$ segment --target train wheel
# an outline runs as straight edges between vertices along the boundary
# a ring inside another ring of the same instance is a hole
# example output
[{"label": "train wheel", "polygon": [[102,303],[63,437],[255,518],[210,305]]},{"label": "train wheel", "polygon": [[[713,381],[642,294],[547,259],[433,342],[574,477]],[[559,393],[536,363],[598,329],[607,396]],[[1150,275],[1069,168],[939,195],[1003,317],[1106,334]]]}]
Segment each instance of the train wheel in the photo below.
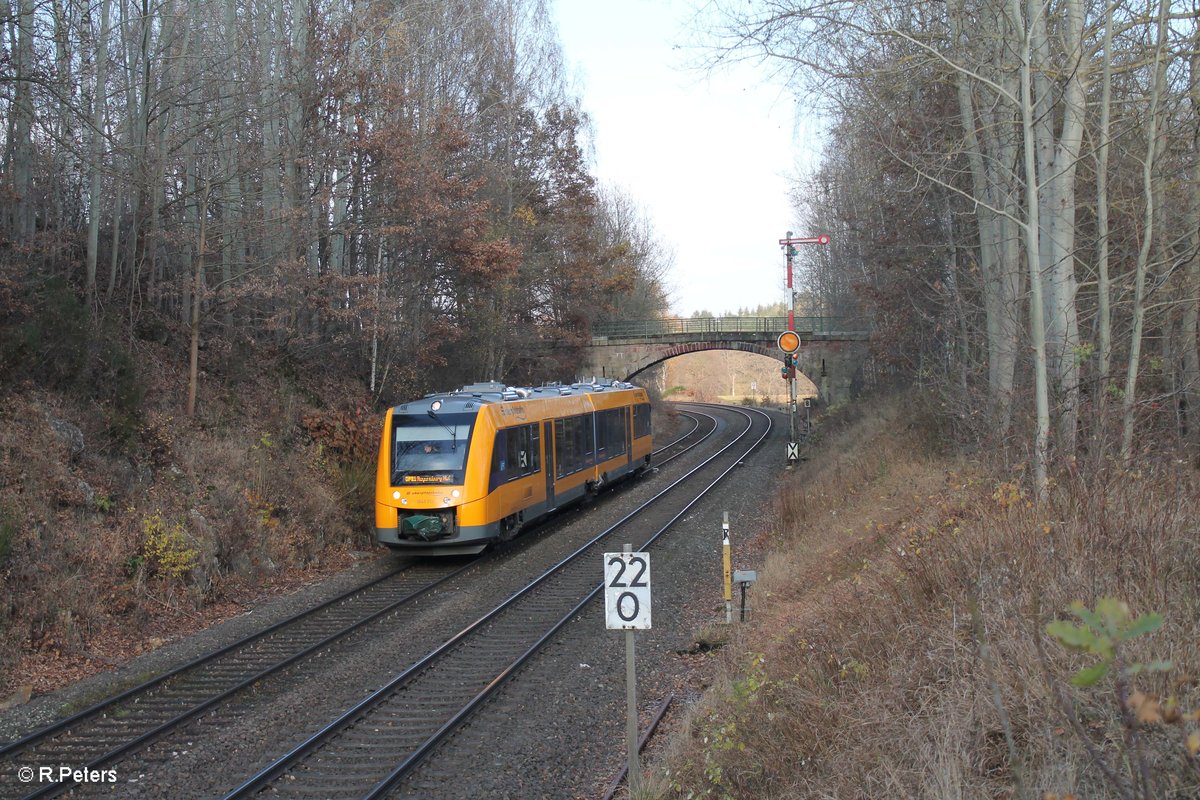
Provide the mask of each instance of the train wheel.
[{"label": "train wheel", "polygon": [[515,537],[521,527],[521,523],[520,514],[512,514],[502,519],[500,523],[500,539],[503,541],[508,541]]}]

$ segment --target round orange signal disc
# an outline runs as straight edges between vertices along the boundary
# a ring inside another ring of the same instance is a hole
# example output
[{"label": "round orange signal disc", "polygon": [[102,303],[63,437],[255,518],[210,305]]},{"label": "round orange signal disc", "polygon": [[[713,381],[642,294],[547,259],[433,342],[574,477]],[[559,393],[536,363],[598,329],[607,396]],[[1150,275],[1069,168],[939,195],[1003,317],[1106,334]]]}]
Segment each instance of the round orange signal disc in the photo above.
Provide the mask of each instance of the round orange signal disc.
[{"label": "round orange signal disc", "polygon": [[796,332],[788,330],[782,333],[778,337],[777,342],[779,349],[785,353],[794,353],[800,348],[800,337]]}]

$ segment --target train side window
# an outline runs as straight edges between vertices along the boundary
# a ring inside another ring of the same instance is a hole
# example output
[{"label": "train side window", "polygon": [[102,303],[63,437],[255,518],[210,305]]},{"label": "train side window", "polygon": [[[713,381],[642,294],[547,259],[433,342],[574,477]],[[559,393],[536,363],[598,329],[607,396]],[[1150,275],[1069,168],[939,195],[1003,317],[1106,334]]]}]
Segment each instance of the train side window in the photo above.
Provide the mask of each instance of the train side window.
[{"label": "train side window", "polygon": [[609,456],[609,442],[608,427],[610,411],[600,411],[595,413],[596,445],[597,461],[605,461]]},{"label": "train side window", "polygon": [[538,426],[534,424],[510,429],[507,441],[508,480],[525,476],[538,472],[540,465],[539,437]]},{"label": "train side window", "polygon": [[527,445],[530,461],[530,474],[539,472],[541,467],[541,448],[540,444],[541,428],[540,423],[533,423],[526,426],[528,441]]},{"label": "train side window", "polygon": [[507,430],[501,430],[496,433],[494,442],[493,451],[492,471],[493,475],[498,474],[505,474],[507,467]]},{"label": "train side window", "polygon": [[540,468],[540,440],[539,425],[533,424],[501,430],[497,432],[493,449],[493,457],[490,484],[490,489],[494,489],[503,483],[536,473]]},{"label": "train side window", "polygon": [[652,430],[651,425],[651,408],[649,404],[642,403],[634,406],[633,417],[633,434],[634,438],[639,438],[651,435]]},{"label": "train side window", "polygon": [[592,414],[586,414],[555,420],[555,447],[556,477],[560,478],[578,471],[594,463],[595,453],[595,434]]},{"label": "train side window", "polygon": [[489,483],[489,491],[493,491],[507,480],[508,456],[508,430],[501,430],[496,432],[492,453],[492,462]]},{"label": "train side window", "polygon": [[580,462],[579,469],[595,464],[596,446],[595,431],[593,415],[587,414],[576,418],[580,429]]},{"label": "train side window", "polygon": [[597,452],[600,461],[611,459],[626,452],[627,445],[626,441],[627,437],[626,409],[620,408],[597,413]]}]

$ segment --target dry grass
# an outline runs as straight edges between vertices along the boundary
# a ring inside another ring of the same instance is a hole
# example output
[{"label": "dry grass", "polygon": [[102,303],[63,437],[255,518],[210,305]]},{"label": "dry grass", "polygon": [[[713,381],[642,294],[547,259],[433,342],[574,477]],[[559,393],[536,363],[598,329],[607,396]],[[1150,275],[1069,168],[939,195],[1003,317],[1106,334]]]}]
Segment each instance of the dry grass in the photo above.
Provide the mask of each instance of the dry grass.
[{"label": "dry grass", "polygon": [[[375,467],[349,461],[312,439],[301,424],[301,416],[338,408],[354,387],[319,386],[330,403],[318,409],[294,385],[280,385],[269,374],[245,380],[223,397],[212,382],[196,419],[187,420],[176,410],[183,379],[176,363],[146,344],[147,403],[132,440],[117,446],[106,433],[103,410],[83,400],[27,387],[6,392],[0,408],[0,701],[26,683],[38,694],[118,662],[143,649],[238,611],[259,592],[304,581],[304,575],[345,564],[350,548],[370,547],[368,514]],[[70,422],[80,428],[85,448],[74,455],[54,432],[51,419]]]},{"label": "dry grass", "polygon": [[928,436],[894,405],[825,440],[822,456],[794,478],[780,505],[770,556],[758,588],[758,616],[722,652],[721,674],[707,698],[693,710],[651,783],[650,796],[737,798],[942,798],[1200,797],[1200,766],[1187,756],[1186,736],[1200,723],[1127,723],[1111,676],[1090,689],[1075,689],[1066,680],[1089,659],[1072,655],[1042,633],[1044,625],[1076,599],[1091,607],[1104,595],[1123,599],[1138,613],[1157,610],[1167,621],[1159,631],[1128,642],[1125,664],[1169,657],[1173,670],[1134,678],[1136,689],[1177,699],[1183,712],[1200,709],[1200,539],[1195,532],[1200,483],[1192,470],[1174,462],[1061,478],[1049,502],[1037,507],[1020,493],[1020,475],[990,475],[986,465],[935,457]]}]

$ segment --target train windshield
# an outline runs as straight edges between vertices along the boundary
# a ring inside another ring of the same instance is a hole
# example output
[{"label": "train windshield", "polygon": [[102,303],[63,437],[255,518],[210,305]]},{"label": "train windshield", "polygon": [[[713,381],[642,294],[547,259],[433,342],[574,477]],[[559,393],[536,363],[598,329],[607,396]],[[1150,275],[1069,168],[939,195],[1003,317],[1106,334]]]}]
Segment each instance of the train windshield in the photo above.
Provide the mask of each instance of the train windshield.
[{"label": "train windshield", "polygon": [[393,415],[392,450],[392,485],[463,483],[468,447],[475,414]]}]

